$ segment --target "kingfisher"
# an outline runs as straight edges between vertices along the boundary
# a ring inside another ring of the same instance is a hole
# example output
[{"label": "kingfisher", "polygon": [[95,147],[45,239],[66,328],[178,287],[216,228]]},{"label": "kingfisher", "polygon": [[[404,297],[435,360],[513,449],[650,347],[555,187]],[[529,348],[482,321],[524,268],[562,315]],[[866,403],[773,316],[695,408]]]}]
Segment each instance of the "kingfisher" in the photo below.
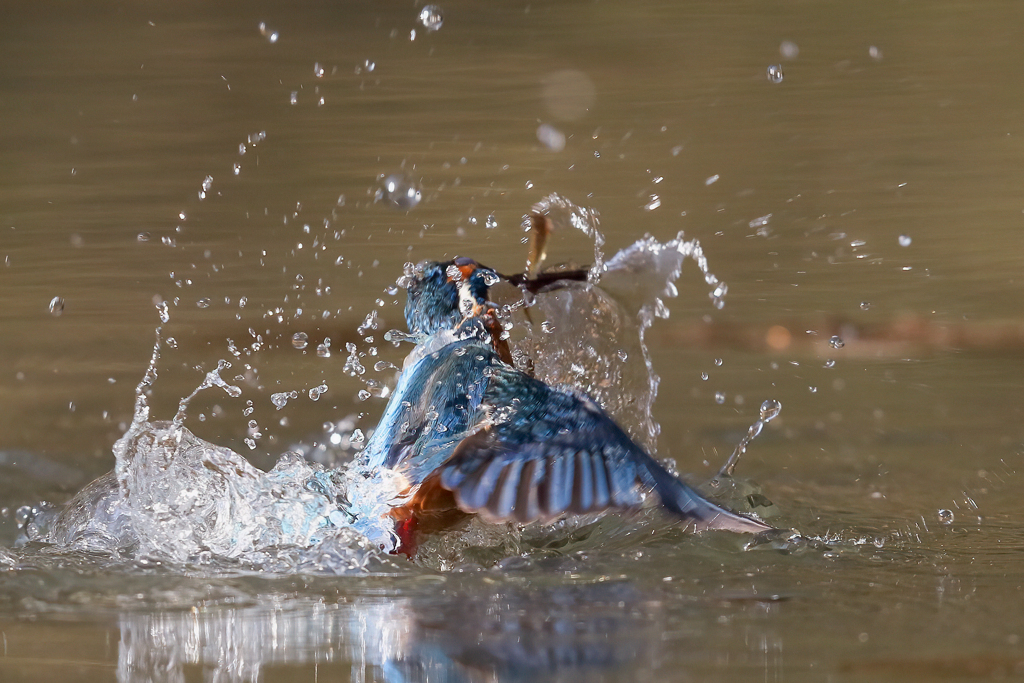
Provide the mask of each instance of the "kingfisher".
[{"label": "kingfisher", "polygon": [[401,504],[393,510],[402,552],[408,552],[414,533],[444,528],[461,516],[477,515],[489,522],[549,522],[564,516],[612,511],[638,511],[652,492],[665,512],[697,530],[716,529],[755,534],[773,527],[708,500],[669,471],[629,437],[590,396],[573,388],[552,386],[515,367],[496,305],[489,300],[489,288],[503,280],[534,292],[557,285],[557,279],[585,279],[585,272],[506,276],[471,259],[460,257],[449,261],[423,263],[408,280],[405,319],[410,334],[417,344],[407,358],[382,418],[362,452],[365,467],[386,469],[398,475]]}]

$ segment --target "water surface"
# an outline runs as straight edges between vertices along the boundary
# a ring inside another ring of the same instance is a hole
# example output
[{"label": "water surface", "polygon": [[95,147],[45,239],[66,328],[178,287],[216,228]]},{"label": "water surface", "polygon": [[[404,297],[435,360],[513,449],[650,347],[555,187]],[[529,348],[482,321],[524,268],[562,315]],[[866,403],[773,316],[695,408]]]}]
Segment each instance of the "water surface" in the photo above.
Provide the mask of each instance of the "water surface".
[{"label": "water surface", "polygon": [[[662,384],[654,416],[663,424],[657,452],[700,480],[714,474],[769,397],[785,406],[739,465],[779,508],[773,522],[831,541],[832,551],[743,550],[742,538],[684,536],[651,518],[607,527],[570,545],[487,556],[463,573],[435,572],[397,559],[362,577],[278,576],[130,564],[115,570],[94,558],[14,552],[0,589],[3,680],[612,680],[969,680],[1013,675],[1022,669],[1018,512],[1023,354],[1020,165],[1024,98],[1017,44],[1022,11],[1009,2],[757,3],[745,1],[692,3],[444,3],[441,29],[431,33],[416,21],[422,6],[365,2],[288,7],[247,3],[32,5],[11,9],[0,32],[0,231],[0,464],[3,543],[13,544],[18,506],[62,501],[113,465],[111,446],[131,421],[134,392],[151,354],[159,299],[172,304],[152,410],[165,420],[220,358],[231,358],[242,396],[203,392],[190,406],[188,428],[268,468],[287,446],[348,415],[363,430],[373,427],[384,401],[356,398],[364,383],[343,373],[347,341],[398,365],[402,355],[378,336],[401,323],[391,286],[407,261],[467,254],[506,273],[523,267],[521,216],[552,191],[599,211],[610,253],[649,233],[665,241],[681,230],[702,241],[714,272],[730,285],[724,309],[715,309],[695,268],[679,280],[680,296],[647,336]],[[404,174],[422,188],[422,202],[407,212],[374,200],[385,176]],[[589,263],[591,243],[571,229],[555,234],[551,260]],[[372,309],[381,317],[375,343],[363,342],[355,330]],[[269,397],[284,390],[300,394],[279,412]],[[244,444],[253,418],[262,434],[253,450]],[[781,63],[784,80],[771,83],[766,70]],[[306,332],[310,346],[294,349],[294,333]],[[329,391],[313,402],[307,393],[326,382]],[[314,353],[329,336],[331,357]]]}]

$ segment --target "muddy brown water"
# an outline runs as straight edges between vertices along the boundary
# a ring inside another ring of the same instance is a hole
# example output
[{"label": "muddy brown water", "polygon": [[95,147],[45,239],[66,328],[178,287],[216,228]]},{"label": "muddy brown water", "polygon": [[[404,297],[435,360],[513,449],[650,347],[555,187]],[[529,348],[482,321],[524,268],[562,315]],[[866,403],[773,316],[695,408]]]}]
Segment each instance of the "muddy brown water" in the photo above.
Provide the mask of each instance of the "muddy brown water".
[{"label": "muddy brown water", "polygon": [[[705,246],[712,270],[730,285],[725,308],[716,311],[693,264],[681,277],[671,316],[651,330],[652,354],[662,381],[656,413],[663,426],[659,452],[699,479],[712,475],[769,397],[784,407],[739,466],[780,509],[774,521],[832,541],[832,551],[742,550],[739,539],[629,530],[581,551],[539,550],[473,572],[439,573],[404,566],[387,576],[199,577],[142,566],[100,570],[88,561],[15,567],[0,575],[0,680],[9,681],[609,680],[730,681],[974,680],[1018,676],[1024,671],[1020,509],[1024,306],[1024,89],[1019,34],[1024,6],[1003,2],[742,2],[443,2],[441,29],[426,31],[414,3],[34,3],[8,7],[0,31],[0,498],[4,544],[15,542],[15,508],[45,500],[57,503],[112,466],[111,444],[125,429],[158,323],[154,300],[175,302],[152,404],[165,419],[218,359],[262,336],[263,349],[233,362],[246,381],[241,399],[200,394],[187,424],[203,438],[248,454],[261,466],[324,422],[354,413],[370,428],[383,403],[356,399],[361,384],[341,372],[345,345],[380,297],[383,330],[401,325],[390,286],[406,261],[467,254],[506,272],[522,267],[521,216],[553,191],[599,212],[609,253],[649,233],[664,241],[682,230]],[[403,173],[420,185],[423,201],[407,212],[373,200],[385,176]],[[549,251],[553,260],[589,262],[592,248],[583,236],[562,230]],[[304,396],[277,412],[269,394],[293,389]],[[243,443],[249,418],[264,434],[252,452]],[[311,340],[305,354],[290,344],[295,331]],[[324,382],[330,391],[314,403],[305,393]],[[331,358],[312,352],[329,336]],[[768,80],[771,65],[782,65],[782,82]]]}]

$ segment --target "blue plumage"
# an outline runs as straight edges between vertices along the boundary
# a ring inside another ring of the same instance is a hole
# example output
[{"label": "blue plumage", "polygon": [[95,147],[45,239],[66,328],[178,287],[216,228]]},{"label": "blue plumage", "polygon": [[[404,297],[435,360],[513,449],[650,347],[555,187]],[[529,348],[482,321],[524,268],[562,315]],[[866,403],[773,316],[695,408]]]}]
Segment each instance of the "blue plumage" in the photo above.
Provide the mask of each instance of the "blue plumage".
[{"label": "blue plumage", "polygon": [[409,330],[421,338],[407,361],[380,423],[363,452],[368,465],[396,470],[406,478],[414,503],[421,491],[450,491],[458,508],[496,522],[514,520],[523,523],[609,509],[634,510],[641,506],[644,492],[654,491],[666,511],[700,529],[712,528],[755,533],[772,527],[712,503],[670,473],[630,439],[594,401],[580,392],[552,387],[514,368],[492,305],[487,300],[488,288],[500,279],[496,272],[465,258],[449,262],[427,264],[409,287],[405,314]]}]

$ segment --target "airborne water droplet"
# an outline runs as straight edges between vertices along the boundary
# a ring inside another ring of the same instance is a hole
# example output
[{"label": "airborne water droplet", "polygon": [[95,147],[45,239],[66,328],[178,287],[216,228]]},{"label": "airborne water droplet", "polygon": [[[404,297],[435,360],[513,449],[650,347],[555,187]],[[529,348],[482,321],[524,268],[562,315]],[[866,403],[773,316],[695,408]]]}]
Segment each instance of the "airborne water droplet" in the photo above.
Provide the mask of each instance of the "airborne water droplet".
[{"label": "airborne water droplet", "polygon": [[912,238],[908,235],[904,234],[899,236],[898,242],[901,247],[909,247],[912,242]]},{"label": "airborne water droplet", "polygon": [[764,425],[777,416],[781,409],[781,404],[772,398],[763,402],[760,408],[759,420],[755,421],[748,429],[747,433],[738,444],[719,472],[719,478],[732,477],[739,459],[746,451],[752,440],[759,436],[763,429]]},{"label": "airborne water droplet", "polygon": [[285,392],[275,393],[271,395],[271,401],[278,410],[282,409],[286,406],[289,399],[296,397],[296,392]]},{"label": "airborne water droplet", "polygon": [[169,320],[169,314],[168,305],[166,301],[160,301],[156,306],[161,323],[167,323]]},{"label": "airborne water droplet", "polygon": [[440,7],[436,5],[431,4],[423,7],[418,16],[419,23],[429,32],[433,32],[439,30],[443,24],[443,13]]},{"label": "airborne water droplet", "polygon": [[721,281],[709,295],[715,308],[721,310],[724,306],[725,303],[724,298],[728,291],[728,285]]},{"label": "airborne water droplet", "polygon": [[371,330],[377,330],[379,327],[379,316],[376,310],[371,310],[365,317],[362,323],[357,328],[357,334],[360,336],[364,336]]},{"label": "airborne water droplet", "polygon": [[947,525],[951,525],[954,520],[954,514],[951,510],[947,509],[939,509],[937,513],[940,523]]},{"label": "airborne water droplet", "polygon": [[381,188],[377,193],[377,201],[383,201],[392,208],[404,211],[408,211],[416,207],[422,199],[422,191],[411,179],[401,174],[393,174],[386,177]]},{"label": "airborne water droplet", "polygon": [[277,42],[279,38],[279,33],[276,31],[268,28],[265,22],[260,22],[259,26],[259,30],[260,34],[266,38],[272,44]]},{"label": "airborne water droplet", "polygon": [[292,346],[297,349],[301,350],[306,348],[308,344],[308,335],[304,332],[298,332],[292,335]]},{"label": "airborne water droplet", "polygon": [[829,344],[832,348],[839,349],[844,347],[845,343],[842,338],[837,335],[833,335],[829,340]]},{"label": "airborne water droplet", "polygon": [[782,407],[780,402],[774,399],[771,399],[764,401],[760,407],[760,420],[766,423],[777,417],[780,412]]},{"label": "airborne water droplet", "polygon": [[65,304],[64,299],[58,296],[54,296],[49,303],[49,311],[54,317],[60,316],[63,312]]},{"label": "airborne water droplet", "polygon": [[777,64],[768,66],[766,74],[769,81],[776,84],[781,83],[784,78],[783,69],[781,64]]},{"label": "airborne water droplet", "polygon": [[359,355],[355,343],[347,342],[346,349],[349,353],[342,371],[354,377],[365,374],[366,370],[359,360]]}]

